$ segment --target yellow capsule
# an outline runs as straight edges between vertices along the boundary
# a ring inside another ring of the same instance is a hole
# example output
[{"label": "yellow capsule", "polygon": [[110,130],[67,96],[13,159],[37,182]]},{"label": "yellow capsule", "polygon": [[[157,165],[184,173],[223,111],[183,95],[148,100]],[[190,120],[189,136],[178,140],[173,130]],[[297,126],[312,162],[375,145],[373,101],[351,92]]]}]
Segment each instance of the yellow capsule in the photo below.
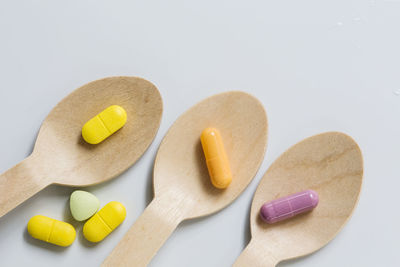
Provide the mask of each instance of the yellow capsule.
[{"label": "yellow capsule", "polygon": [[224,147],[221,136],[218,130],[214,128],[206,128],[201,135],[201,142],[205,156],[208,169],[212,184],[216,187],[222,189],[228,187],[232,180],[232,176],[228,159]]},{"label": "yellow capsule", "polygon": [[87,143],[94,144],[98,144],[118,130],[124,126],[127,120],[127,114],[125,110],[120,106],[116,105],[112,105],[107,108],[84,124],[82,131],[82,136]]},{"label": "yellow capsule", "polygon": [[85,223],[83,229],[83,233],[86,239],[91,242],[99,242],[103,240],[107,236],[117,227],[123,222],[126,216],[126,210],[124,206],[120,202],[112,201],[107,204],[98,212]]},{"label": "yellow capsule", "polygon": [[37,239],[60,246],[65,247],[71,245],[74,241],[76,236],[76,232],[74,228],[71,224],[53,219],[45,216],[40,215],[36,215],[29,220],[27,227],[28,232],[33,238]]}]

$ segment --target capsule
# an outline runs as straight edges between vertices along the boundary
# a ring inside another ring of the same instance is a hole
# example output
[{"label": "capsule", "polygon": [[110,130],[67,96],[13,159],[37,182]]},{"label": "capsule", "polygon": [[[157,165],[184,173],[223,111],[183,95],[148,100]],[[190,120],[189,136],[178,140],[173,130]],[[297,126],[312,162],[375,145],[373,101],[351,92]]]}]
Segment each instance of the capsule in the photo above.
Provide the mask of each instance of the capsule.
[{"label": "capsule", "polygon": [[216,188],[223,189],[228,187],[232,180],[232,176],[228,159],[224,147],[221,136],[218,130],[214,128],[206,128],[201,135],[201,142],[206,160],[206,162],[211,181]]},{"label": "capsule", "polygon": [[53,219],[45,216],[40,215],[36,215],[31,218],[28,223],[27,228],[28,232],[33,238],[37,239],[60,246],[65,247],[71,245],[74,241],[76,236],[76,232],[74,228],[71,224]]},{"label": "capsule", "polygon": [[301,192],[288,196],[277,199],[263,205],[260,210],[260,217],[266,222],[271,224],[280,221],[284,220],[305,212],[309,211],[313,209],[318,205],[319,199],[318,195],[315,191],[311,190],[307,190],[302,192]]},{"label": "capsule", "polygon": [[107,204],[84,224],[83,231],[84,236],[88,241],[93,242],[99,242],[103,240],[107,236],[117,227],[123,222],[126,216],[126,210],[124,206],[120,202],[112,201]]},{"label": "capsule", "polygon": [[125,110],[120,106],[116,105],[112,105],[105,109],[87,122],[85,124],[82,129],[82,136],[87,143],[92,144],[97,144],[101,142],[107,138],[118,130],[124,126],[127,120],[127,114]]}]

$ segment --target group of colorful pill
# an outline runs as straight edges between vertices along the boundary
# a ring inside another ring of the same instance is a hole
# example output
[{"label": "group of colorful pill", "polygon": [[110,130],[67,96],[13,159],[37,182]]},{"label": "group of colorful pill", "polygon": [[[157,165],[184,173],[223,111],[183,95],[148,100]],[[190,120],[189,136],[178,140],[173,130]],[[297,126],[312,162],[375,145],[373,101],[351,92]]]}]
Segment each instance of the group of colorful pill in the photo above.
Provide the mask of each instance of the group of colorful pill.
[{"label": "group of colorful pill", "polygon": [[[98,211],[100,203],[98,199],[92,194],[88,192],[77,190],[72,193],[70,199],[70,209],[73,218],[78,221],[86,221],[83,227],[83,234],[86,239],[91,242],[100,242],[107,236],[117,227],[123,222],[126,216],[126,209],[120,202],[112,201],[105,205],[102,209]],[[29,221],[27,227],[28,232],[32,237],[46,242],[65,247],[70,245],[74,242],[76,235],[76,230],[71,224],[44,216],[40,215],[35,215]]]},{"label": "group of colorful pill", "polygon": [[[126,209],[121,203],[114,201],[108,203],[98,212],[100,202],[94,195],[88,192],[77,190],[72,193],[70,199],[70,208],[73,218],[78,221],[83,221],[87,220],[83,227],[83,234],[86,239],[91,242],[100,242],[125,220],[126,214]],[[220,132],[214,128],[205,128],[201,134],[200,138],[211,182],[213,186],[220,189],[224,189],[228,187],[232,181],[232,175],[228,158],[225,150]],[[285,197],[277,199],[263,205],[260,210],[260,216],[266,223],[274,223],[311,210],[317,206],[319,200],[318,195],[315,191],[307,190],[302,192]],[[82,136],[85,141],[90,144],[98,144],[123,127],[127,120],[127,113],[123,108],[117,105],[112,105],[107,108],[85,123],[82,129]],[[40,215],[36,215],[29,220],[27,228],[30,235],[35,238],[46,242],[61,246],[70,246],[74,241],[77,233],[71,224]]]}]

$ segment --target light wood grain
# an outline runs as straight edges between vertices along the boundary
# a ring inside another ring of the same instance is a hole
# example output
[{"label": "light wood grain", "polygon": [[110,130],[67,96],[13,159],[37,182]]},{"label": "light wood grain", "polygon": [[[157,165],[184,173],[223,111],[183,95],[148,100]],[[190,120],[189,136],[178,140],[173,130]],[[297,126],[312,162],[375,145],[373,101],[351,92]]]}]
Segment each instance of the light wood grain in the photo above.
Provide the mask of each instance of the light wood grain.
[{"label": "light wood grain", "polygon": [[[263,177],[254,196],[251,209],[251,230],[252,238],[249,244],[234,264],[235,267],[267,267],[274,266],[283,260],[297,258],[311,253],[321,248],[334,238],[350,217],[356,205],[361,188],[363,173],[363,162],[361,152],[355,141],[344,133],[330,132],[311,137],[295,145],[287,151],[274,162]],[[260,219],[259,211],[263,203],[311,188],[319,194],[319,204],[313,211],[275,224],[267,224]]]},{"label": "light wood grain", "polygon": [[[159,127],[162,113],[162,100],[158,90],[153,84],[143,79],[134,77],[112,77],[95,81],[80,87],[65,98],[51,111],[41,126],[32,154],[22,162],[4,173],[0,177],[0,217],[8,212],[37,192],[51,184],[56,184],[72,186],[85,186],[104,182],[118,175],[134,163],[146,150],[154,138]],[[126,109],[128,120],[125,126],[101,143],[97,145],[91,145],[85,142],[81,136],[81,130],[84,123],[107,107],[116,103]]]},{"label": "light wood grain", "polygon": [[[158,250],[181,221],[214,213],[230,204],[239,196],[256,174],[264,156],[267,140],[267,121],[266,114],[262,105],[257,99],[243,92],[227,92],[209,98],[194,106],[180,117],[169,130],[161,144],[156,157],[153,176],[155,197],[153,201],[104,262],[102,266],[146,266]],[[212,187],[200,141],[201,132],[208,127],[214,127],[220,131],[230,163],[233,175],[233,180],[229,187],[223,190]]]}]

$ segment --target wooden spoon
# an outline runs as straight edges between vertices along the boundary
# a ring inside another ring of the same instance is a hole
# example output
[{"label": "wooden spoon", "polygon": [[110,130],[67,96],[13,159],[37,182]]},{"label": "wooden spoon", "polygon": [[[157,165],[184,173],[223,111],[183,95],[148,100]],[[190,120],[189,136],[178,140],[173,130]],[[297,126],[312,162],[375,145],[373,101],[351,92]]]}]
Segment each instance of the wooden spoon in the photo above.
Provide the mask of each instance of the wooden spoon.
[{"label": "wooden spoon", "polygon": [[[208,215],[218,211],[225,207],[235,200],[251,181],[255,175],[263,159],[267,141],[267,121],[266,114],[262,105],[257,99],[243,92],[227,92],[208,98],[194,106],[181,116],[170,129],[160,145],[155,162],[154,171],[154,189],[155,197],[103,264],[103,266],[146,266],[182,220]],[[207,127],[215,127],[220,131],[230,163],[233,176],[232,182],[228,188],[223,190],[213,187],[210,181],[200,141],[201,131]]]},{"label": "wooden spoon", "polygon": [[[81,87],[62,100],[49,114],[41,126],[32,154],[27,158],[0,176],[0,217],[5,214],[42,189],[51,184],[56,184],[74,186],[85,186],[104,182],[120,174],[139,159],[146,150],[154,138],[159,127],[162,113],[162,100],[158,90],[153,84],[141,78],[129,77],[111,77],[92,82]],[[81,136],[81,130],[84,123],[107,107],[116,103],[126,109],[128,120],[125,126],[101,143],[97,145],[91,145],[85,142]]]},{"label": "wooden spoon", "polygon": [[[361,188],[363,173],[363,161],[360,149],[352,138],[342,133],[330,132],[311,137],[295,145],[278,158],[267,171],[256,190],[251,209],[251,229],[252,239],[235,263],[235,267],[265,267],[276,266],[280,261],[300,257],[311,253],[321,248],[334,238],[348,220],[356,206]],[[264,203],[283,196],[302,191],[310,188],[319,194],[319,205],[311,212],[274,224],[267,224],[260,219],[259,210]]]}]

